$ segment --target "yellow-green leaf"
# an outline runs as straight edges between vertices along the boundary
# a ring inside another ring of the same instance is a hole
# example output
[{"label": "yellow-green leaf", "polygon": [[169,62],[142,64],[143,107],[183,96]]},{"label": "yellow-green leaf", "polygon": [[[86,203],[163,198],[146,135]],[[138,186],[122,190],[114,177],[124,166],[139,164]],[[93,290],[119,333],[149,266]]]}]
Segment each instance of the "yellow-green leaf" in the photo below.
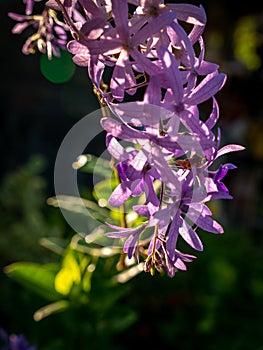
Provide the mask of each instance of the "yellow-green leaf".
[{"label": "yellow-green leaf", "polygon": [[80,284],[81,280],[81,273],[80,268],[76,260],[72,251],[69,251],[64,258],[61,270],[58,272],[55,278],[55,287],[56,291],[64,295],[68,295],[70,293],[71,289],[73,286],[73,284]]}]

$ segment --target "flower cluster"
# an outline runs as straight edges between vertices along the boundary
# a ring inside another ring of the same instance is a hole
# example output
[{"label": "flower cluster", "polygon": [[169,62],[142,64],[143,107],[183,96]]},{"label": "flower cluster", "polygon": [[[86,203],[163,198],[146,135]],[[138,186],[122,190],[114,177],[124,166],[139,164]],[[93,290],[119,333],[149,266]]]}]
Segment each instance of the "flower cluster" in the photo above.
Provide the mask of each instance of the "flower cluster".
[{"label": "flower cluster", "polygon": [[[101,125],[107,133],[106,145],[115,162],[120,182],[109,197],[110,207],[127,207],[132,197],[137,197],[141,200],[131,209],[142,218],[140,226],[120,227],[109,225],[108,237],[125,239],[124,251],[129,257],[144,258],[145,270],[153,274],[155,270],[164,271],[172,277],[178,269],[186,270],[186,262],[192,261],[195,257],[178,250],[178,240],[180,235],[194,250],[202,251],[203,245],[197,233],[198,228],[216,234],[224,233],[222,226],[212,218],[212,214],[207,203],[216,199],[228,199],[232,198],[228,190],[222,181],[229,170],[236,168],[233,164],[220,164],[217,159],[226,153],[243,150],[242,146],[231,144],[220,148],[220,131],[217,125],[219,114],[219,108],[215,95],[225,85],[226,75],[219,72],[219,65],[205,60],[205,44],[202,36],[206,25],[206,14],[203,7],[187,4],[167,4],[160,0],[49,0],[46,4],[47,11],[60,10],[72,34],[72,39],[68,42],[67,47],[77,65],[87,67],[88,74],[103,105],[109,107],[112,116],[101,118]],[[204,102],[212,108],[206,116],[200,111]],[[216,170],[211,170],[211,165],[217,166]],[[29,0],[28,9],[33,3]]]},{"label": "flower cluster", "polygon": [[34,2],[35,0],[24,0],[25,4],[26,4],[25,15],[11,12],[9,13],[9,17],[18,22],[13,28],[11,33],[19,34],[30,27],[32,29],[32,33],[23,45],[22,52],[25,54],[33,54],[38,51],[47,55],[50,60],[54,56],[60,56],[60,49],[66,49],[68,38],[68,33],[69,27],[65,23],[58,19],[57,14],[53,9],[45,8],[41,14],[34,15],[32,14]]}]

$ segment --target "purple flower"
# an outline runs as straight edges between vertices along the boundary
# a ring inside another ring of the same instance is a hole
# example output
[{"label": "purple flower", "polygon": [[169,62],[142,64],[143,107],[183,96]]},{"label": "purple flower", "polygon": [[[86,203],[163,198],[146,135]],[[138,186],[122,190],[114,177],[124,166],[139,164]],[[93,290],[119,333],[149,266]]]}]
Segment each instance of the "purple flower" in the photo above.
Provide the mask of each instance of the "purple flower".
[{"label": "purple flower", "polygon": [[50,59],[54,56],[60,56],[60,49],[66,49],[67,39],[67,33],[68,27],[62,22],[58,19],[56,14],[53,10],[49,9],[44,9],[41,15],[23,15],[10,12],[9,17],[18,22],[13,28],[12,33],[19,34],[27,28],[31,27],[36,31],[28,38],[23,46],[22,51],[25,54],[33,54],[38,51],[47,54]]},{"label": "purple flower", "polygon": [[[177,242],[179,235],[193,248],[200,251],[203,250],[203,245],[196,231],[198,227],[209,232],[216,233],[223,233],[223,229],[216,221],[211,218],[212,213],[204,203],[206,196],[206,190],[202,187],[196,188],[197,180],[194,170],[188,172],[187,176],[181,180],[181,192],[180,196],[164,192],[163,197],[162,206],[158,211],[154,213],[151,219],[158,222],[157,234],[152,238],[155,240],[157,239],[164,242],[163,249],[165,248],[168,257],[173,261],[175,256]],[[152,250],[149,254],[153,254]]]},{"label": "purple flower", "polygon": [[1,350],[36,350],[36,348],[35,346],[31,346],[29,345],[27,339],[23,336],[25,335],[20,335],[14,334],[8,335],[5,330],[1,329],[0,330],[0,336],[2,339],[4,343],[1,348]]},{"label": "purple flower", "polygon": [[[110,118],[103,118],[101,121],[102,127],[106,130],[109,135],[114,137],[109,138],[110,142],[107,142],[107,146],[111,155],[118,160],[125,161],[125,166],[122,167],[122,173],[129,172],[128,176],[123,175],[121,179],[126,180],[118,186],[110,200],[113,204],[113,198],[116,198],[116,205],[121,201],[127,200],[131,195],[140,189],[146,190],[146,195],[148,199],[148,192],[152,194],[150,197],[153,204],[157,202],[154,198],[152,188],[152,178],[151,178],[153,170],[155,174],[153,177],[162,181],[171,191],[180,193],[181,186],[178,175],[171,167],[169,163],[172,159],[185,156],[188,153],[198,152],[198,149],[202,153],[202,149],[211,149],[214,145],[215,141],[200,137],[189,130],[183,134],[179,132],[180,119],[172,113],[156,106],[147,104],[130,102],[119,106],[111,105],[114,112],[120,117],[120,121]],[[131,163],[131,155],[124,155],[124,150],[115,139],[118,138],[140,145],[141,149]],[[127,166],[127,159],[131,165]],[[145,172],[145,169],[151,170]],[[137,115],[141,116],[138,119]],[[131,180],[136,181],[131,183]],[[156,174],[157,170],[158,176]]]},{"label": "purple flower", "polygon": [[[182,178],[181,183],[181,192],[179,196],[170,191],[163,190],[158,209],[151,203],[144,205],[138,205],[133,208],[138,214],[148,217],[148,221],[136,228],[127,228],[125,229],[114,226],[117,231],[107,233],[106,236],[114,238],[122,238],[127,237],[124,246],[124,250],[130,257],[136,253],[140,244],[140,235],[144,232],[146,228],[153,228],[149,237],[149,244],[146,262],[146,270],[151,272],[155,268],[159,270],[165,269],[169,276],[173,276],[176,269],[187,269],[183,261],[190,262],[195,257],[179,252],[176,247],[180,236],[195,250],[202,251],[203,247],[202,243],[196,231],[198,227],[206,231],[217,234],[223,233],[223,229],[220,224],[211,218],[212,213],[204,203],[206,199],[207,195],[203,188],[196,190],[196,184],[197,180],[194,170],[188,172],[187,176]],[[180,171],[181,175],[184,172]]]},{"label": "purple flower", "polygon": [[[115,24],[115,28],[105,26],[105,22],[102,18],[100,25],[96,22],[97,30],[102,28],[103,32],[98,41],[88,37],[86,33],[90,33],[93,29],[94,23],[92,20],[83,26],[81,32],[83,34],[81,39],[77,41],[76,40],[69,42],[68,47],[69,51],[75,55],[74,62],[83,64],[83,57],[87,57],[91,56],[100,57],[105,65],[114,65],[114,67],[110,83],[110,90],[113,97],[118,101],[123,101],[125,89],[136,85],[136,81],[134,72],[132,66],[136,64],[144,70],[148,75],[157,74],[158,68],[154,63],[138,50],[138,47],[150,37],[172,22],[176,15],[171,11],[164,13],[151,22],[147,24],[142,28],[138,28],[135,32],[129,24],[128,15],[128,5],[126,1],[122,1],[112,0],[112,14]],[[125,90],[130,94],[136,93],[136,88]]]},{"label": "purple flower", "polygon": [[[225,177],[229,170],[236,169],[236,166],[230,163],[227,164],[222,165],[215,171],[208,171],[208,176],[204,179],[207,193],[207,200],[224,199],[232,199],[232,197],[229,193],[229,191],[225,185],[223,184],[222,179]],[[245,149],[242,145],[230,144],[225,146],[224,146],[218,150],[216,149],[214,154],[208,162],[207,167],[211,165],[213,161],[223,155],[233,152],[241,151]]]},{"label": "purple flower", "polygon": [[116,231],[111,232],[107,232],[105,235],[108,237],[113,238],[123,238],[127,237],[125,242],[124,245],[123,251],[127,254],[129,258],[132,258],[132,256],[137,255],[137,250],[140,237],[140,236],[147,227],[151,226],[147,224],[143,224],[135,228],[124,228],[116,226],[111,225],[107,224],[112,228],[116,230]]},{"label": "purple flower", "polygon": [[[145,270],[153,274],[154,270],[165,271],[171,278],[178,269],[185,270],[186,264],[196,258],[177,249],[179,239],[184,239],[194,250],[203,251],[203,246],[197,229],[217,234],[223,233],[223,228],[212,216],[207,204],[211,200],[232,198],[224,182],[225,175],[236,166],[230,163],[220,164],[216,170],[210,170],[220,156],[242,150],[242,146],[231,144],[221,147],[220,130],[217,126],[219,115],[219,107],[215,96],[225,84],[226,75],[220,72],[217,64],[205,60],[205,44],[202,36],[206,22],[206,14],[204,8],[188,4],[166,4],[159,0],[75,0],[47,1],[43,14],[31,16],[34,0],[24,0],[27,15],[9,14],[11,18],[18,22],[13,29],[13,33],[20,33],[31,25],[36,31],[23,46],[23,53],[33,53],[37,50],[50,56],[59,54],[59,48],[66,48],[72,53],[74,63],[86,67],[90,78],[101,99],[111,110],[113,117],[101,118],[101,125],[107,133],[106,145],[115,162],[119,181],[109,198],[109,203],[113,208],[127,204],[126,209],[130,207],[141,217],[139,227],[132,221],[129,228],[109,225],[111,231],[105,234],[109,237],[125,239],[124,250],[129,258],[142,256],[145,261]],[[210,115],[200,117],[200,105],[210,99],[213,103]],[[133,205],[137,197],[145,195],[145,202]],[[55,11],[61,11],[65,22],[58,20]],[[72,33],[72,40],[67,43],[67,30]],[[138,100],[136,93],[140,88],[143,96]],[[131,102],[123,103],[128,95]],[[122,146],[121,140],[126,141],[127,146]]]},{"label": "purple flower", "polygon": [[[170,87],[166,91],[162,104],[167,109],[176,112],[182,121],[194,132],[200,132],[206,135],[209,131],[205,124],[200,121],[198,115],[193,117],[193,110],[197,111],[195,107],[213,97],[223,86],[226,80],[226,75],[222,73],[218,73],[217,71],[210,73],[195,87],[196,80],[189,80],[185,89],[184,85],[185,83],[183,80],[176,60],[170,52],[166,49],[162,47],[162,60],[164,68],[164,73],[168,82]],[[211,134],[206,136],[211,138]]]},{"label": "purple flower", "polygon": [[[153,49],[165,44],[166,43],[167,48],[172,43],[174,51],[177,51],[177,56],[183,57],[193,52],[192,45],[200,38],[206,23],[206,15],[203,8],[188,4],[166,4],[162,1],[154,0],[144,1],[132,1],[133,4],[139,5],[134,13],[136,24],[136,26],[143,26],[157,17],[166,12],[171,11],[175,12],[175,17],[174,21],[160,32],[156,33],[148,43],[147,50],[149,53]],[[186,32],[178,25],[178,20],[188,23],[188,25],[194,25],[189,35],[189,44],[186,43]]]},{"label": "purple flower", "polygon": [[[105,234],[113,238],[126,238],[124,249],[128,256],[137,255],[140,245],[140,238],[146,229],[152,228],[148,237],[148,250],[145,270],[152,272],[154,268],[158,270],[166,270],[169,276],[173,276],[176,270],[186,268],[185,262],[190,262],[194,257],[177,251],[178,238],[182,237],[194,250],[203,251],[203,245],[197,232],[197,228],[216,234],[223,234],[223,227],[212,218],[212,214],[205,203],[213,199],[222,198],[232,198],[222,181],[228,170],[233,169],[233,165],[229,164],[223,165],[216,171],[210,171],[209,168],[217,158],[230,152],[243,150],[243,146],[235,145],[228,145],[219,149],[220,139],[220,132],[216,138],[212,131],[218,119],[218,105],[214,97],[212,111],[207,121],[199,125],[205,126],[201,131],[203,139],[207,141],[204,135],[209,135],[210,144],[207,152],[202,150],[202,138],[198,139],[199,143],[194,143],[190,131],[179,132],[181,123],[180,119],[173,113],[157,106],[146,104],[142,102],[134,102],[118,105],[110,104],[113,112],[118,116],[120,121],[110,118],[104,118],[101,122],[107,133],[107,146],[110,153],[114,158],[120,161],[116,166],[122,181],[111,195],[109,202],[114,206],[118,206],[122,204],[130,197],[146,192],[146,203],[142,205],[136,205],[132,208],[136,213],[147,218],[145,223],[136,228],[122,228],[114,227],[115,231]],[[136,143],[140,145],[141,150],[127,152],[125,148],[121,146],[116,137]],[[154,191],[153,182],[156,178],[162,182],[162,191],[158,196]],[[158,175],[146,174],[148,170],[153,171]],[[194,111],[192,116],[198,120],[198,116]],[[186,153],[193,155],[189,158],[185,158]],[[160,126],[165,127],[160,133]],[[203,133],[203,129],[209,132]]]},{"label": "purple flower", "polygon": [[[122,181],[114,190],[109,199],[109,204],[114,207],[117,207],[121,205],[131,196],[138,196],[145,192],[146,196],[146,202],[158,206],[159,202],[158,198],[153,187],[153,180],[160,178],[160,176],[156,169],[151,165],[144,153],[134,150],[128,152],[124,150],[120,144],[116,147],[117,140],[109,135],[107,138],[107,146],[110,153],[114,154],[115,158],[121,160],[116,166],[120,177]],[[117,156],[117,149],[119,154]]]},{"label": "purple flower", "polygon": [[[180,120],[177,114],[164,108],[142,102],[128,102],[128,103],[116,105],[112,104],[109,105],[116,116],[119,116],[119,121],[112,118],[103,118],[101,121],[102,127],[109,133],[116,137],[126,140],[130,140],[135,143],[142,142],[146,145],[148,143],[162,147],[167,151],[172,153],[175,158],[183,155],[188,151],[196,150],[198,144],[201,144],[203,150],[209,149],[215,146],[214,134],[210,139],[204,133],[200,137],[200,131],[197,127],[194,131],[189,128],[183,133],[179,132]],[[188,125],[184,125],[185,129]],[[205,129],[209,130],[206,126]]]},{"label": "purple flower", "polygon": [[31,15],[33,11],[34,4],[35,2],[39,2],[43,0],[23,0],[24,4],[26,5],[26,9],[25,11],[26,15]]},{"label": "purple flower", "polygon": [[[218,157],[229,152],[240,151],[244,147],[237,145],[228,145],[220,148],[220,129],[215,134],[215,129],[219,116],[219,109],[215,96],[225,83],[226,75],[218,71],[219,65],[205,60],[205,47],[202,35],[206,22],[206,17],[204,8],[186,4],[168,4],[155,0],[111,1],[112,21],[109,21],[103,5],[101,10],[96,4],[91,5],[91,0],[80,0],[86,16],[81,22],[78,39],[71,41],[68,45],[68,49],[74,56],[73,60],[76,64],[88,66],[89,75],[113,113],[117,118],[101,118],[101,125],[107,132],[106,145],[113,158],[117,161],[116,168],[119,174],[120,182],[109,197],[109,204],[114,207],[122,205],[131,198],[145,194],[145,203],[133,206],[133,210],[146,220],[137,227],[122,228],[115,226],[106,235],[113,238],[125,238],[124,251],[130,257],[139,255],[141,247],[141,238],[147,230],[148,235],[144,242],[147,251],[145,262],[145,270],[152,273],[154,269],[166,271],[172,277],[177,269],[186,269],[185,263],[193,260],[194,256],[182,253],[177,248],[179,236],[183,239],[195,250],[203,251],[202,242],[197,232],[198,228],[216,234],[224,233],[222,226],[214,219],[206,203],[211,200],[221,198],[231,198],[223,180],[228,171],[236,166],[230,164],[220,165],[216,171],[211,171],[210,167]],[[140,86],[137,79],[137,73],[141,73],[144,78],[142,85],[146,87],[142,100],[122,104],[126,93],[133,95]],[[210,99],[214,102],[208,119],[200,118],[199,105]],[[103,91],[100,86],[107,66],[112,68],[108,92]],[[129,4],[137,5],[136,10],[128,17]],[[118,140],[124,140],[133,144],[128,148],[124,148]],[[191,28],[187,32],[180,24],[180,20],[188,23]],[[154,182],[160,183],[160,191],[155,191]]]},{"label": "purple flower", "polygon": [[[81,28],[78,32],[79,39],[69,42],[68,49],[74,55],[73,59],[76,64],[89,67],[89,74],[96,87],[100,90],[100,84],[105,66],[114,67],[110,81],[110,94],[117,101],[122,101],[126,92],[132,96],[137,89],[136,71],[147,74],[150,78],[158,74],[163,86],[167,78],[160,73],[161,65],[159,54],[159,48],[164,45],[171,51],[183,68],[179,73],[184,84],[188,76],[203,75],[214,72],[219,67],[212,63],[204,61],[204,45],[201,37],[206,21],[204,8],[186,4],[164,4],[154,0],[142,2],[134,13],[132,18],[128,20],[128,3],[123,1],[112,0],[112,14],[114,21],[114,28],[109,21],[104,6],[99,7],[90,0],[80,0],[87,18],[81,21]],[[186,22],[194,26],[189,36],[179,24],[178,20]],[[201,49],[200,55],[196,59],[193,45],[199,40]],[[105,98],[110,100],[110,95],[100,91]],[[136,5],[138,1],[127,1]],[[95,68],[100,65],[99,71]]]},{"label": "purple flower", "polygon": [[169,277],[173,277],[178,270],[183,270],[184,272],[187,268],[185,262],[192,262],[196,257],[192,255],[183,253],[176,249],[174,250],[173,258],[169,257],[163,243],[159,240],[155,243],[155,248],[152,253],[147,256],[145,263],[145,271],[150,272],[153,276],[155,269],[160,272],[166,271],[166,272]]},{"label": "purple flower", "polygon": [[229,194],[229,191],[225,185],[222,181],[222,180],[226,175],[229,170],[236,169],[236,166],[232,164],[223,164],[225,165],[220,165],[217,171],[211,171],[209,172],[209,176],[206,180],[207,195],[209,200],[222,199],[230,199],[234,198]]}]

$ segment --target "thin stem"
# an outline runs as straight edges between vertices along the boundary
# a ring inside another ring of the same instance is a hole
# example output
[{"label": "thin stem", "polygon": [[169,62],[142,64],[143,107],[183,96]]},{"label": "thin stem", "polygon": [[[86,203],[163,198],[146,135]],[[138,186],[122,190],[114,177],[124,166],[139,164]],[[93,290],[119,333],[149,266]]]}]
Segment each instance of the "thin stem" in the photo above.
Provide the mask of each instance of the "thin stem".
[{"label": "thin stem", "polygon": [[77,29],[74,23],[68,14],[64,6],[61,2],[60,0],[55,0],[55,1],[60,9],[66,22],[71,29],[74,34],[77,34],[77,38],[74,38],[78,40],[83,37],[82,33]]},{"label": "thin stem", "polygon": [[160,211],[163,202],[164,190],[164,184],[162,181],[161,185],[160,196],[159,209]]}]

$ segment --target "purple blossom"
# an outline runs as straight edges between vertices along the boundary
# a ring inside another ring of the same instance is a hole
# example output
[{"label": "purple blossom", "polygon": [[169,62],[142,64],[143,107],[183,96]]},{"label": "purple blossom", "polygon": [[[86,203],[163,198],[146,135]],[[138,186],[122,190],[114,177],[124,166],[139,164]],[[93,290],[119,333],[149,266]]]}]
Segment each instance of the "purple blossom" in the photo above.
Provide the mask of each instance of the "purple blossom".
[{"label": "purple blossom", "polygon": [[[206,203],[212,200],[221,198],[230,199],[231,196],[223,181],[228,171],[236,167],[231,164],[221,164],[215,172],[209,169],[221,155],[245,149],[238,145],[226,145],[220,149],[220,130],[216,126],[219,116],[219,108],[215,96],[225,84],[226,75],[219,72],[219,65],[205,60],[205,47],[202,35],[206,22],[206,16],[204,8],[186,4],[164,4],[163,1],[151,0],[109,1],[101,7],[90,0],[79,0],[85,12],[83,17],[79,17],[78,28],[78,37],[68,43],[68,50],[74,55],[73,59],[76,64],[88,67],[89,75],[94,85],[99,91],[115,117],[101,118],[101,125],[107,133],[106,145],[110,154],[115,160],[120,182],[109,197],[109,204],[114,207],[124,205],[130,198],[145,195],[145,203],[134,205],[132,209],[146,220],[137,227],[121,227],[109,225],[112,230],[105,235],[112,238],[125,238],[124,251],[129,257],[136,256],[138,260],[142,248],[148,250],[145,259],[145,271],[165,270],[171,278],[178,269],[185,270],[187,262],[191,262],[195,257],[177,250],[178,239],[182,237],[194,250],[203,251],[203,245],[198,233],[198,228],[214,234],[223,234],[223,228],[213,217]],[[142,100],[123,103],[126,93],[133,96],[139,87],[138,74],[144,77],[142,84],[145,88]],[[213,101],[212,111],[206,120],[200,118],[199,105],[210,99]],[[111,71],[107,93],[101,87],[106,67],[110,67]],[[187,32],[180,24],[181,20],[189,24],[190,28]],[[128,148],[121,145],[119,140],[125,140],[131,144]],[[129,15],[129,4],[137,6],[136,10]],[[113,17],[109,20],[110,9]],[[145,240],[145,231],[149,234]]]},{"label": "purple blossom", "polygon": [[[227,76],[219,71],[219,65],[205,60],[205,44],[202,36],[206,23],[206,14],[204,8],[188,4],[166,4],[160,0],[65,0],[61,1],[49,0],[46,7],[41,15],[31,15],[34,1],[25,0],[27,15],[9,14],[11,18],[18,22],[13,29],[13,33],[20,33],[31,25],[36,32],[27,41],[23,48],[23,53],[33,53],[37,50],[50,56],[59,54],[59,48],[67,47],[77,65],[87,67],[89,76],[103,103],[109,107],[114,116],[101,118],[101,125],[107,133],[106,145],[115,163],[119,181],[109,198],[110,207],[123,206],[127,203],[134,203],[136,197],[145,196],[145,202],[133,205],[132,209],[141,217],[140,224],[130,223],[128,228],[109,225],[108,237],[125,239],[124,251],[129,257],[144,258],[145,270],[153,274],[154,270],[165,271],[171,277],[179,270],[186,270],[186,263],[193,261],[195,256],[178,251],[178,240],[183,239],[193,250],[202,251],[203,245],[198,233],[199,229],[215,234],[223,234],[223,228],[213,217],[208,205],[211,200],[233,198],[223,181],[228,171],[237,168],[231,163],[219,164],[216,170],[210,170],[220,156],[243,150],[243,146],[231,144],[221,147],[220,130],[217,126],[219,115],[219,108],[215,95],[223,88]],[[200,116],[200,105],[209,100],[213,101],[209,117]],[[62,11],[64,22],[58,20],[56,11]],[[72,33],[72,40],[67,42],[67,30]],[[123,103],[128,95],[131,102]],[[122,146],[122,139],[130,146]],[[137,93],[140,88],[141,98],[137,98]],[[185,21],[186,26],[180,24]]]},{"label": "purple blossom", "polygon": [[[100,90],[100,83],[106,66],[114,67],[110,81],[110,95],[100,91],[107,100],[112,97],[117,101],[123,101],[125,92],[133,96],[137,89],[136,71],[146,74],[150,77],[158,75],[163,88],[168,87],[174,76],[167,81],[170,72],[164,66],[164,74],[160,74],[163,57],[161,48],[164,44],[176,58],[178,67],[182,64],[183,70],[178,70],[183,85],[188,78],[193,82],[198,74],[204,75],[212,73],[218,69],[218,65],[204,61],[204,45],[201,35],[206,22],[206,17],[204,8],[186,4],[163,4],[163,2],[153,0],[140,2],[134,1],[123,1],[111,0],[112,16],[114,20],[114,28],[108,20],[108,13],[105,8],[110,8],[109,1],[103,6],[98,6],[91,0],[81,0],[80,2],[86,15],[79,23],[78,38],[69,42],[68,49],[74,55],[73,59],[76,64],[88,67],[90,76],[95,86]],[[128,2],[140,5],[134,13],[132,18],[128,19]],[[186,22],[194,26],[191,32],[188,36],[184,29],[179,25],[178,20]],[[199,40],[201,50],[199,57],[195,57],[193,45]]]},{"label": "purple blossom", "polygon": [[229,191],[225,185],[222,181],[222,179],[227,175],[228,171],[236,168],[236,166],[232,164],[223,164],[225,165],[220,165],[217,171],[211,171],[209,172],[209,176],[206,180],[207,195],[208,195],[209,200],[222,199],[232,199],[232,197],[229,193]]},{"label": "purple blossom", "polygon": [[169,276],[173,276],[176,269],[187,269],[183,261],[190,262],[195,257],[179,252],[176,246],[180,235],[194,250],[202,251],[203,247],[202,243],[196,231],[198,227],[206,231],[216,234],[223,233],[223,229],[219,223],[211,218],[212,213],[204,203],[207,199],[207,193],[201,189],[199,191],[195,189],[196,176],[193,169],[188,174],[181,182],[182,187],[180,196],[175,195],[171,192],[164,192],[160,201],[158,208],[153,206],[153,204],[135,206],[133,209],[141,215],[148,217],[148,221],[137,228],[126,229],[115,227],[116,231],[107,233],[106,236],[114,238],[122,238],[127,237],[124,246],[124,250],[130,257],[136,253],[140,244],[140,236],[146,229],[150,227],[154,228],[149,239],[148,256],[146,260],[146,271],[155,268],[159,270],[165,269]]},{"label": "purple blossom", "polygon": [[[150,37],[172,22],[175,16],[172,10],[161,15],[135,32],[132,27],[128,25],[128,5],[126,1],[122,1],[112,0],[112,15],[114,19],[115,28],[105,27],[104,19],[100,21],[101,25],[97,24],[98,28],[105,30],[98,40],[94,40],[94,38],[81,39],[77,41],[72,41],[68,44],[68,48],[71,53],[75,55],[74,62],[83,65],[83,57],[96,56],[102,56],[103,62],[106,66],[110,61],[110,65],[115,64],[110,83],[110,89],[113,97],[118,101],[122,101],[124,97],[124,90],[132,86],[136,86],[136,81],[132,65],[136,64],[144,68],[145,72],[150,75],[158,73],[158,67],[138,50],[137,47],[146,41]],[[92,20],[82,27],[81,33],[84,38],[93,30],[94,21]],[[130,89],[126,91],[130,94],[134,94],[137,89]],[[113,58],[112,55],[118,55],[118,58]]]},{"label": "purple blossom", "polygon": [[66,49],[67,39],[67,32],[68,28],[65,23],[61,22],[57,17],[56,13],[50,9],[44,9],[41,15],[23,15],[10,12],[8,15],[12,19],[18,22],[13,28],[12,31],[15,34],[19,34],[29,27],[33,28],[35,32],[28,38],[23,46],[22,51],[25,54],[33,54],[39,51],[39,52],[47,54],[50,59],[54,56],[60,56],[60,49]]},{"label": "purple blossom", "polygon": [[[215,125],[218,119],[218,104],[213,97],[213,109],[206,123],[202,122],[210,137],[210,153],[202,149],[202,138],[198,138],[199,144],[194,143],[192,138],[188,145],[184,136],[190,137],[189,129],[186,135],[179,133],[180,119],[175,114],[158,107],[140,102],[133,102],[120,105],[110,105],[115,114],[119,117],[120,121],[109,118],[102,119],[101,123],[108,133],[107,140],[107,146],[109,151],[114,158],[121,161],[117,165],[117,169],[120,175],[121,182],[113,192],[109,200],[110,204],[117,206],[121,205],[132,195],[138,195],[150,187],[150,195],[146,196],[146,203],[142,205],[137,205],[132,208],[138,214],[146,217],[147,221],[138,227],[122,229],[115,226],[115,230],[105,235],[114,238],[126,238],[124,250],[130,257],[137,254],[140,246],[140,237],[147,228],[152,228],[152,233],[149,237],[148,256],[146,260],[146,271],[151,271],[154,267],[158,270],[166,270],[169,276],[173,276],[177,269],[187,268],[183,261],[190,262],[194,258],[177,251],[176,245],[181,236],[193,249],[200,251],[204,249],[197,232],[197,228],[216,234],[223,234],[223,227],[212,218],[212,214],[205,203],[211,200],[222,198],[227,199],[231,198],[228,190],[222,181],[227,172],[236,166],[229,164],[223,165],[216,171],[210,171],[209,168],[217,158],[230,152],[243,150],[243,146],[235,145],[229,145],[219,148],[220,140],[220,133],[215,137],[211,130]],[[118,137],[141,145],[141,151],[128,153],[115,138]],[[154,193],[152,184],[155,178],[162,182],[163,189],[159,197]],[[146,179],[144,175],[145,166],[155,170],[156,175]],[[160,135],[160,124],[166,127],[165,135]],[[182,158],[187,153],[193,156],[188,159]],[[203,152],[198,156],[198,144]],[[202,128],[200,132],[205,139]],[[196,117],[195,112],[192,117]]]},{"label": "purple blossom", "polygon": [[2,339],[4,343],[1,348],[1,350],[36,350],[36,348],[35,346],[31,346],[29,345],[27,340],[24,335],[20,335],[14,334],[8,335],[5,330],[4,330],[0,328],[0,336]]},{"label": "purple blossom", "polygon": [[31,15],[33,11],[34,3],[36,2],[40,2],[43,0],[23,0],[23,1],[26,6],[26,10],[25,11],[26,15]]},{"label": "purple blossom", "polygon": [[[109,204],[114,207],[124,205],[130,198],[145,195],[145,203],[133,205],[133,210],[145,219],[139,226],[121,227],[109,225],[112,230],[106,233],[108,237],[125,239],[124,252],[130,257],[135,256],[139,261],[141,253],[145,260],[145,272],[166,271],[171,278],[178,269],[185,270],[187,263],[192,261],[195,257],[177,250],[178,240],[182,239],[195,250],[202,251],[203,245],[198,233],[199,229],[215,234],[222,234],[224,230],[220,224],[212,218],[212,214],[207,205],[209,201],[220,198],[231,199],[229,192],[223,181],[228,171],[236,167],[231,164],[221,164],[216,171],[210,170],[215,161],[222,155],[244,149],[242,146],[230,144],[220,148],[220,129],[216,127],[219,117],[219,108],[215,96],[225,84],[226,75],[219,72],[219,65],[205,60],[205,47],[202,35],[206,22],[206,17],[204,8],[186,4],[164,4],[163,1],[149,0],[111,1],[100,8],[90,0],[80,0],[85,13],[78,23],[78,37],[68,43],[68,49],[74,55],[73,59],[76,64],[88,67],[89,76],[115,117],[101,118],[101,125],[107,133],[106,144],[110,154],[114,158],[120,181],[109,198]],[[146,87],[142,99],[122,104],[128,92],[132,97],[140,86]],[[213,102],[211,113],[206,119],[200,118],[199,106],[209,100]],[[107,93],[101,88],[106,67],[110,67],[111,71]],[[187,32],[180,24],[182,20],[192,27]],[[129,4],[137,6],[136,10],[128,16]],[[120,140],[129,141],[129,148],[121,146]],[[138,75],[143,77],[143,81],[139,84]],[[109,9],[111,9],[112,17],[109,21]]]},{"label": "purple blossom", "polygon": [[117,170],[122,181],[116,188],[109,199],[109,204],[114,207],[120,206],[131,196],[138,196],[145,192],[146,194],[146,202],[157,206],[159,205],[159,201],[153,187],[153,180],[160,178],[160,176],[156,169],[151,165],[144,153],[134,150],[128,152],[124,150],[120,144],[118,146],[118,156],[116,146],[117,140],[111,136],[107,136],[107,146],[110,153],[113,148],[113,153],[116,159],[122,160],[116,165]]},{"label": "purple blossom", "polygon": [[[169,162],[174,158],[182,157],[187,153],[191,153],[200,151],[202,155],[203,149],[209,149],[215,145],[214,140],[208,140],[192,133],[191,130],[184,134],[179,133],[179,118],[172,113],[163,109],[152,105],[132,102],[118,106],[111,105],[116,115],[120,116],[120,121],[110,118],[103,118],[100,122],[109,135],[114,137],[115,143],[111,137],[111,142],[106,144],[112,156],[119,160],[123,158],[124,151],[115,139],[118,138],[137,144],[139,143],[142,149],[134,159],[133,165],[134,173],[142,175],[142,168],[145,172],[145,167],[158,172],[159,176],[155,176],[155,178],[161,178],[167,187],[174,192],[180,193],[181,184],[178,178],[178,174],[171,169]],[[131,188],[127,187],[127,182],[120,184],[112,197],[129,199],[131,193]],[[152,189],[148,178],[145,187],[152,193]],[[124,198],[121,195],[120,189],[125,193]],[[160,126],[165,127],[165,131],[160,129]],[[142,182],[140,182],[141,190],[143,187]],[[139,115],[141,118],[133,117]],[[145,179],[143,175],[141,181]],[[124,160],[129,158],[126,156]],[[140,180],[136,177],[136,181]]]},{"label": "purple blossom", "polygon": [[178,270],[183,270],[184,272],[187,268],[185,262],[192,262],[196,257],[192,255],[183,253],[176,249],[175,248],[173,255],[173,259],[168,255],[165,247],[161,240],[157,240],[154,251],[150,254],[148,256],[145,263],[145,271],[150,272],[153,276],[155,269],[160,272],[165,271],[169,277],[173,277]]},{"label": "purple blossom", "polygon": [[223,86],[226,80],[226,75],[216,71],[207,74],[203,80],[195,87],[196,79],[193,80],[189,78],[186,89],[184,86],[184,82],[182,78],[178,64],[176,60],[170,52],[166,49],[162,47],[162,60],[164,68],[164,73],[168,82],[170,87],[167,90],[164,98],[162,104],[165,108],[176,112],[182,120],[191,130],[205,133],[208,131],[205,124],[201,122],[197,115],[192,118],[193,112],[193,108],[213,97]]}]

